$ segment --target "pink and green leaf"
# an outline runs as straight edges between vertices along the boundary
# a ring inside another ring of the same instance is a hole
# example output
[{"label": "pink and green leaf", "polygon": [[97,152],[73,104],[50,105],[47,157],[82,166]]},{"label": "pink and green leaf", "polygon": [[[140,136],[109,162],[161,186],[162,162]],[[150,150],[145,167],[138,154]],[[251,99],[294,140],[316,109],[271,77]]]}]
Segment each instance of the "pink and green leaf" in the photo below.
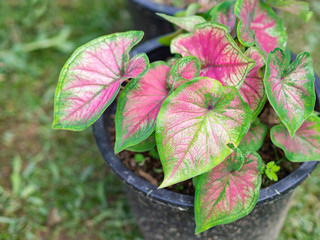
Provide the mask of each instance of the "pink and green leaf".
[{"label": "pink and green leaf", "polygon": [[270,6],[280,10],[289,12],[293,14],[297,15],[306,22],[308,22],[312,16],[314,14],[313,13],[310,9],[309,3],[301,1],[289,0],[267,0],[266,3]]},{"label": "pink and green leaf", "polygon": [[233,151],[229,156],[229,158],[231,154],[233,159],[232,164],[232,169],[235,173],[235,171],[239,171],[242,167],[245,161],[243,153],[241,149],[236,147],[234,144],[235,143],[228,143],[227,146]]},{"label": "pink and green leaf", "polygon": [[312,60],[309,54],[305,52],[298,55],[296,59],[287,69],[285,65],[285,54],[281,49],[277,48],[275,50],[269,53],[267,61],[264,82],[267,95],[269,101],[281,120],[288,129],[292,138],[296,131],[311,114],[315,106],[314,75],[312,64]]},{"label": "pink and green leaf", "polygon": [[149,60],[145,54],[140,54],[136,56],[129,61],[129,52],[133,46],[137,44],[143,36],[143,32],[137,31],[130,31],[128,32],[112,34],[95,39],[75,51],[66,63],[62,70],[60,75],[55,97],[54,114],[54,120],[53,127],[74,130],[83,130],[95,122],[103,112],[112,102],[118,93],[122,82],[126,79],[144,75],[148,68],[149,64]]},{"label": "pink and green leaf", "polygon": [[165,176],[161,188],[183,181],[208,171],[219,164],[229,155],[231,151],[227,144],[231,142],[237,146],[248,130],[251,116],[249,107],[242,99],[237,89],[233,87],[223,87],[218,81],[208,78],[198,78],[183,84],[166,99],[162,106],[157,119],[156,137],[157,145]]},{"label": "pink and green leaf", "polygon": [[244,152],[251,151],[258,151],[261,147],[266,136],[268,131],[268,126],[260,122],[260,121],[257,117],[254,122],[252,122],[249,130],[242,140],[238,147],[239,148]]},{"label": "pink and green leaf", "polygon": [[148,138],[137,144],[133,146],[128,147],[125,149],[131,151],[136,152],[142,152],[149,151],[154,149],[156,145],[155,136],[155,132],[153,132]]},{"label": "pink and green leaf", "polygon": [[165,62],[159,61],[150,64],[150,69],[143,77],[134,79],[129,82],[124,89],[119,98],[115,119],[116,131],[115,153],[117,153],[128,147],[136,145],[147,138],[155,129],[156,120],[160,109],[163,102],[167,97],[169,93],[169,90],[167,86],[167,78],[170,68]]},{"label": "pink and green leaf", "polygon": [[236,28],[237,18],[235,14],[234,13],[234,8],[235,0],[230,0],[232,1],[225,1],[221,3],[215,7],[211,10],[210,9],[209,15],[211,16],[211,20],[218,23],[222,24],[228,27],[229,28],[229,32],[232,37],[236,37]]},{"label": "pink and green leaf", "polygon": [[286,32],[281,20],[269,6],[262,1],[258,0],[237,0],[235,7],[235,12],[236,16],[240,19],[237,30],[237,35],[239,39],[242,44],[248,47],[255,45],[261,49],[266,55],[275,48],[277,47],[285,49],[287,38]]},{"label": "pink and green leaf", "polygon": [[212,22],[205,22],[207,23],[197,24],[193,33],[182,34],[173,40],[171,44],[171,53],[180,53],[183,57],[188,56],[195,56],[200,60],[201,66],[200,77],[209,77],[217,80],[222,83],[223,86],[234,86],[239,88],[243,82],[246,75],[254,65],[254,61],[245,56],[238,47],[228,32],[228,28],[220,24]]},{"label": "pink and green leaf", "polygon": [[171,68],[169,72],[167,83],[169,89],[175,90],[178,87],[184,82],[192,79],[199,76],[200,70],[200,64],[199,60],[195,57],[192,56],[189,56],[178,59],[175,63]]},{"label": "pink and green leaf", "polygon": [[265,104],[266,100],[266,95],[263,80],[263,76],[260,70],[265,64],[265,58],[263,53],[259,49],[252,47],[246,51],[245,55],[251,59],[255,60],[255,64],[246,77],[242,85],[239,90],[239,91],[245,102],[249,104],[252,114],[252,122],[256,118],[263,108]]},{"label": "pink and green leaf", "polygon": [[291,137],[286,127],[282,125],[278,125],[273,127],[270,134],[272,142],[279,147],[284,151],[286,156],[290,161],[295,162],[302,162],[309,161],[320,160],[320,118],[313,113],[301,126],[296,132],[293,137]]},{"label": "pink and green leaf", "polygon": [[195,200],[196,233],[202,232],[214,226],[222,224],[226,224],[245,216],[252,211],[258,199],[261,185],[261,171],[262,161],[260,156],[256,153],[246,153],[244,159],[244,163],[240,170],[236,171],[234,169],[234,163],[237,159],[237,155],[233,152],[220,164],[207,173],[200,175],[196,187]]},{"label": "pink and green leaf", "polygon": [[157,13],[157,15],[176,25],[181,28],[187,31],[192,32],[194,28],[197,24],[206,22],[206,21],[203,17],[195,15],[193,16],[179,17],[171,16],[164,14],[160,13]]}]

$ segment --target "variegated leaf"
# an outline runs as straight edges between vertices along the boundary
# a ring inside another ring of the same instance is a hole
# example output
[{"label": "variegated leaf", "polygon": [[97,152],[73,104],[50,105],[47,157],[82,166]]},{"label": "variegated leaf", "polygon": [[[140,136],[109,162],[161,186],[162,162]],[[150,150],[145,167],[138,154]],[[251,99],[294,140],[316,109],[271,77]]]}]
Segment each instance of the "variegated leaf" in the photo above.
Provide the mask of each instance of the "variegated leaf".
[{"label": "variegated leaf", "polygon": [[144,32],[136,31],[128,31],[130,32],[112,34],[98,38],[77,49],[65,64],[60,75],[55,97],[54,118],[53,127],[74,130],[83,130],[95,122],[106,108],[111,104],[119,91],[122,82],[126,79],[141,76],[147,72],[149,61],[145,54],[140,54],[136,56],[129,61],[129,50],[140,41]]},{"label": "variegated leaf", "polygon": [[238,147],[244,152],[251,151],[258,151],[261,147],[266,136],[268,131],[268,126],[262,123],[261,123],[259,119],[258,118],[253,122],[252,122],[249,130],[242,140]]},{"label": "variegated leaf", "polygon": [[250,71],[246,77],[241,87],[240,87],[239,91],[245,102],[249,104],[252,114],[252,122],[256,118],[261,111],[265,104],[266,100],[266,95],[263,80],[263,76],[260,70],[265,64],[265,58],[263,53],[259,49],[252,47],[246,51],[245,55],[255,61],[255,65]]},{"label": "variegated leaf", "polygon": [[228,32],[228,28],[220,24],[212,22],[205,22],[207,23],[198,24],[195,28],[194,32],[192,33],[183,34],[174,39],[171,44],[171,53],[179,53],[183,56],[195,56],[200,60],[201,66],[200,76],[213,78],[221,82],[223,86],[234,86],[239,88],[243,82],[246,75],[254,65],[254,61],[246,57],[240,50]]},{"label": "variegated leaf", "polygon": [[115,117],[116,133],[115,153],[117,153],[128,147],[135,145],[146,139],[154,131],[157,117],[162,104],[169,94],[169,90],[167,86],[167,78],[170,68],[165,62],[158,61],[150,64],[150,70],[141,78],[136,78],[129,82],[121,94],[119,100]]},{"label": "variegated leaf", "polygon": [[282,10],[282,11],[286,11],[299,16],[301,18],[306,22],[308,22],[312,16],[314,14],[313,13],[310,9],[309,3],[303,1],[287,0],[266,0],[266,3],[272,7]]},{"label": "variegated leaf", "polygon": [[178,17],[170,16],[165,14],[159,13],[156,14],[159,15],[161,17],[187,31],[192,32],[195,26],[196,25],[200,23],[206,22],[206,21],[203,17],[195,15],[194,16]]},{"label": "variegated leaf", "polygon": [[169,72],[168,79],[168,88],[174,90],[178,87],[184,82],[192,79],[199,76],[200,70],[200,64],[199,60],[195,57],[191,56],[189,56],[178,59],[175,63],[171,68]]},{"label": "variegated leaf", "polygon": [[252,211],[258,199],[261,182],[261,171],[262,161],[260,156],[256,153],[246,153],[244,163],[240,170],[234,171],[233,165],[236,160],[236,154],[233,153],[220,164],[211,170],[211,171],[200,176],[196,185],[195,200],[196,233],[199,233],[217,225],[229,223],[243,217]]},{"label": "variegated leaf", "polygon": [[299,54],[294,62],[287,68],[285,65],[285,54],[281,49],[277,48],[275,50],[269,53],[267,61],[264,82],[268,99],[274,109],[282,121],[288,129],[291,136],[293,137],[294,133],[311,114],[315,106],[314,75],[312,64],[312,60],[308,52]]},{"label": "variegated leaf", "polygon": [[237,34],[238,38],[242,44],[248,47],[252,46],[255,44],[264,52],[266,56],[272,50],[277,47],[285,49],[287,38],[286,32],[283,25],[281,20],[267,4],[260,0],[237,0],[235,7],[235,13],[240,20],[238,25]]},{"label": "variegated leaf", "polygon": [[237,146],[242,138],[248,130],[251,115],[248,105],[244,103],[238,91],[233,87],[223,87],[218,81],[208,78],[197,78],[197,79],[184,83],[165,100],[161,109],[157,120],[156,137],[157,146],[164,171],[165,178],[160,187],[162,188],[193,177],[208,171],[220,163],[232,152],[226,144],[232,142]]},{"label": "variegated leaf", "polygon": [[270,136],[273,143],[284,150],[286,156],[290,161],[295,162],[303,162],[307,161],[320,160],[320,118],[313,114],[306,120],[296,132],[292,138],[285,126],[281,125],[274,126],[271,130]]},{"label": "variegated leaf", "polygon": [[230,35],[234,37],[236,36],[236,28],[237,18],[235,14],[234,13],[234,8],[235,0],[230,0],[232,1],[225,1],[221,3],[215,7],[211,10],[210,9],[209,15],[211,16],[211,20],[218,23],[222,24],[228,27]]}]

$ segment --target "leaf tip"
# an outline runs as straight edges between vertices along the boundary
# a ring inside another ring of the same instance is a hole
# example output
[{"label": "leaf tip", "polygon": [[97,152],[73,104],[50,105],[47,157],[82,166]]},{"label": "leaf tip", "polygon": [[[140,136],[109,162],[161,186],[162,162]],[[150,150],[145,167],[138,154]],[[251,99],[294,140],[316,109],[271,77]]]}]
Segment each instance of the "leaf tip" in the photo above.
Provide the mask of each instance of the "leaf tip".
[{"label": "leaf tip", "polygon": [[114,149],[114,153],[117,154],[123,150],[124,150],[124,147],[120,145],[122,144],[119,144],[119,143],[116,139]]},{"label": "leaf tip", "polygon": [[173,184],[175,183],[173,183],[165,176],[163,181],[158,188],[161,189],[162,189],[171,185]]},{"label": "leaf tip", "polygon": [[210,228],[215,226],[216,225],[206,226],[205,224],[205,226],[202,224],[197,224],[196,222],[196,226],[195,233],[197,235],[209,229]]}]

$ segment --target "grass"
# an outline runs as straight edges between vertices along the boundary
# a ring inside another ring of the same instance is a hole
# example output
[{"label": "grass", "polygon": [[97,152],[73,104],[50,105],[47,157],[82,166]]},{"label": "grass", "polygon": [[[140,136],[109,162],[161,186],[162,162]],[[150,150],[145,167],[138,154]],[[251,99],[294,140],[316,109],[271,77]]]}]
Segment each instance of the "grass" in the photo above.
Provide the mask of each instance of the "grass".
[{"label": "grass", "polygon": [[[94,141],[91,129],[82,132],[58,131],[51,128],[53,113],[53,99],[59,72],[65,62],[75,48],[96,37],[116,31],[130,30],[130,20],[123,0],[112,1],[86,0],[53,1],[47,0],[11,0],[5,2],[0,0],[0,184],[0,239],[22,240],[44,239],[48,240],[89,239],[142,239],[131,215],[121,189],[121,184],[111,172],[106,168]],[[316,239],[320,234],[319,218],[320,172],[319,167],[302,187],[298,188],[285,224],[279,239]],[[289,44],[293,52],[309,51],[313,57],[316,72],[320,75],[320,2],[311,0],[315,15],[309,24],[305,24],[296,18],[288,15],[284,16],[289,33]]]}]

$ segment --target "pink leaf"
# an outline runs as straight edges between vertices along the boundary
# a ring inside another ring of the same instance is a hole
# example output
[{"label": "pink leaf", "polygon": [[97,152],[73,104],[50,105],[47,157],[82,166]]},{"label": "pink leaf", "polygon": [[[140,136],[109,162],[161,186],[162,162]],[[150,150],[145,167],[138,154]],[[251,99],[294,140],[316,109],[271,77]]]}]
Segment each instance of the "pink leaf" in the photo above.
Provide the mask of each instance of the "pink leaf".
[{"label": "pink leaf", "polygon": [[200,64],[199,60],[195,57],[191,56],[189,56],[178,59],[172,67],[169,72],[168,79],[168,87],[173,90],[174,90],[178,87],[183,83],[194,78],[199,76],[200,70]]},{"label": "pink leaf", "polygon": [[98,38],[76,50],[65,65],[60,75],[55,97],[55,113],[53,126],[56,128],[62,128],[74,130],[80,130],[84,129],[95,122],[106,108],[109,106],[116,96],[120,88],[121,83],[128,78],[141,76],[148,70],[148,59],[145,54],[141,54],[135,57],[129,62],[129,50],[141,40],[143,33],[136,31],[130,31],[123,33],[118,33]]},{"label": "pink leaf", "polygon": [[169,90],[167,86],[167,78],[170,67],[165,62],[159,61],[151,63],[149,71],[141,78],[137,78],[129,82],[121,94],[119,100],[115,118],[116,128],[116,134],[115,153],[117,153],[128,147],[135,145],[144,140],[154,131],[158,113],[163,102],[167,97],[169,93]]},{"label": "pink leaf", "polygon": [[237,19],[235,14],[234,13],[234,6],[235,2],[236,1],[233,0],[229,1],[225,1],[221,3],[212,9],[209,13],[212,17],[212,21],[222,24],[228,27],[230,35],[234,37],[236,36],[236,25]]},{"label": "pink leaf", "polygon": [[271,6],[271,7],[276,8],[283,11],[286,11],[299,16],[301,18],[306,22],[308,22],[312,16],[314,14],[313,13],[310,9],[309,3],[303,1],[287,0],[286,1],[282,0],[268,0],[265,2]]},{"label": "pink leaf", "polygon": [[289,133],[285,126],[281,125],[274,126],[271,130],[270,136],[273,143],[277,146],[283,149],[287,158],[291,161],[296,162],[302,162],[309,161],[320,160],[320,118],[313,114],[306,120],[296,132],[292,139]]},{"label": "pink leaf", "polygon": [[245,156],[245,160],[243,165],[239,171],[234,171],[233,165],[237,158],[237,157],[233,152],[229,157],[220,164],[214,168],[208,173],[201,175],[196,186],[195,201],[196,233],[199,233],[217,225],[229,223],[238,219],[248,214],[254,207],[258,199],[261,182],[261,169],[262,161],[260,156],[256,153],[247,153]]},{"label": "pink leaf", "polygon": [[233,87],[223,87],[218,81],[208,78],[197,78],[182,85],[167,98],[160,111],[157,121],[156,137],[159,154],[163,166],[165,178],[160,187],[165,187],[175,183],[183,181],[208,171],[225,159],[231,151],[226,144],[232,142],[237,146],[242,138],[248,130],[251,114],[248,105],[244,103],[237,90]]},{"label": "pink leaf", "polygon": [[246,77],[242,85],[239,90],[239,91],[245,102],[249,104],[252,114],[252,122],[256,118],[261,111],[266,101],[266,96],[264,86],[262,73],[259,71],[261,67],[263,67],[265,63],[265,58],[262,52],[256,48],[252,47],[246,51],[245,55],[251,59],[255,60],[256,64],[250,71]]},{"label": "pink leaf", "polygon": [[274,109],[284,124],[288,129],[292,137],[297,129],[301,126],[305,119],[309,117],[313,110],[315,105],[315,99],[314,82],[315,80],[312,65],[312,60],[309,53],[302,53],[298,55],[296,60],[287,68],[285,65],[285,54],[281,49],[277,48],[275,50],[269,53],[267,61],[264,82],[268,99]]},{"label": "pink leaf", "polygon": [[285,49],[287,39],[286,32],[283,25],[281,20],[277,16],[271,8],[262,1],[258,0],[237,0],[235,7],[235,13],[240,20],[238,27],[238,38],[242,44],[248,47],[253,46],[255,43],[266,55],[275,48],[277,47]]},{"label": "pink leaf", "polygon": [[254,61],[244,56],[232,38],[228,33],[228,29],[224,26],[220,24],[211,22],[205,22],[207,23],[197,24],[193,33],[183,34],[173,40],[171,46],[171,52],[175,53],[179,53],[183,56],[195,56],[200,60],[201,66],[200,76],[213,78],[221,82],[223,86],[235,86],[239,88],[244,80],[245,77],[254,64]]},{"label": "pink leaf", "polygon": [[257,117],[254,122],[252,122],[249,130],[242,140],[238,147],[244,152],[251,151],[258,151],[261,147],[266,136],[268,131],[268,126],[260,122],[260,121]]}]

